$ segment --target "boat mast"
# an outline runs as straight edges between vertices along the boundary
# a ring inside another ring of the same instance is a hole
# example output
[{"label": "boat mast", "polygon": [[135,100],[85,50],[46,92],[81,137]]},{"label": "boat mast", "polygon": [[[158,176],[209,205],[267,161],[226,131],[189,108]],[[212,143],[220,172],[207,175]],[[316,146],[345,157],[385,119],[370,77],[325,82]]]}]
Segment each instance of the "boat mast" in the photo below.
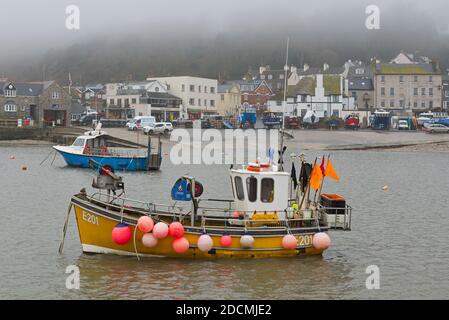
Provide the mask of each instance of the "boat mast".
[{"label": "boat mast", "polygon": [[287,38],[286,57],[286,61],[284,67],[284,97],[282,111],[282,129],[280,130],[281,136],[281,141],[279,153],[280,159],[280,170],[283,171],[284,169],[283,163],[284,143],[285,118],[286,104],[287,92],[288,78],[287,80],[289,67],[288,65],[289,51],[289,37]]}]

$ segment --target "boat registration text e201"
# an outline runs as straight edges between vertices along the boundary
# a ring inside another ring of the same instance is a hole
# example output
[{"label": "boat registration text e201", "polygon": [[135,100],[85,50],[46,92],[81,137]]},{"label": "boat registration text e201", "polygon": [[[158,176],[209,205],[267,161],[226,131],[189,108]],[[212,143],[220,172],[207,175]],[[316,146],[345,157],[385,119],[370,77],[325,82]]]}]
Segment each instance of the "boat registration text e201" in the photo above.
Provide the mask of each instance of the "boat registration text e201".
[{"label": "boat registration text e201", "polygon": [[99,221],[98,217],[85,211],[83,211],[82,215],[82,219],[87,222],[94,225],[99,225]]},{"label": "boat registration text e201", "polygon": [[301,247],[308,247],[312,246],[313,240],[313,235],[299,235],[301,236],[297,236],[298,242],[298,246]]}]

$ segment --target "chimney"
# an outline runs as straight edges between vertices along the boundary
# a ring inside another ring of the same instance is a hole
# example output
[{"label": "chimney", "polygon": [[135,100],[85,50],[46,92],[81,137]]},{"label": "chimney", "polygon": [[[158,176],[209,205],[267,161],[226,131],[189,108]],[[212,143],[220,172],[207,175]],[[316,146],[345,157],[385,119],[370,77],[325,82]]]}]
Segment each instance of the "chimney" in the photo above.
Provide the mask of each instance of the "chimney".
[{"label": "chimney", "polygon": [[297,67],[293,65],[290,67],[290,72],[296,74],[297,72]]},{"label": "chimney", "polygon": [[308,64],[304,64],[303,71],[306,71],[310,69],[308,68],[310,68]]},{"label": "chimney", "polygon": [[329,65],[326,63],[324,63],[323,67],[323,71],[327,71],[329,69]]},{"label": "chimney", "polygon": [[263,74],[266,70],[267,72],[267,67],[265,66],[260,66],[259,69],[259,74]]}]

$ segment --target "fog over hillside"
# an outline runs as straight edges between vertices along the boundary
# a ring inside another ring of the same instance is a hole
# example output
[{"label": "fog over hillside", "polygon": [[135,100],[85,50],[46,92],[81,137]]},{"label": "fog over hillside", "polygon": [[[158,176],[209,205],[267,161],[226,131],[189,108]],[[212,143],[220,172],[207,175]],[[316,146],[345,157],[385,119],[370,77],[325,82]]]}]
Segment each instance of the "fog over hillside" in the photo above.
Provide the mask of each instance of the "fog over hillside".
[{"label": "fog over hillside", "polygon": [[[329,0],[318,1],[282,0],[275,1],[211,1],[201,0],[183,1],[179,0],[157,1],[76,0],[70,1],[36,0],[31,2],[23,0],[7,1],[2,0],[2,7],[7,13],[2,19],[4,34],[0,52],[0,77],[5,76],[19,80],[56,79],[66,85],[69,72],[75,84],[91,82],[102,82],[144,78],[148,75],[195,75],[225,79],[238,78],[249,68],[257,69],[260,64],[267,64],[279,68],[284,64],[286,39],[291,38],[290,63],[299,66],[306,62],[311,65],[320,65],[325,62],[334,65],[341,65],[348,59],[368,59],[373,56],[388,59],[401,50],[423,54],[439,60],[444,68],[449,66],[449,22],[445,15],[449,8],[449,3],[445,0],[418,1],[414,0],[384,0],[376,1],[354,0],[333,1]],[[80,9],[80,30],[72,31],[65,28],[65,7],[75,3]],[[368,30],[365,26],[366,15],[365,7],[375,3],[380,9],[380,30]]]}]

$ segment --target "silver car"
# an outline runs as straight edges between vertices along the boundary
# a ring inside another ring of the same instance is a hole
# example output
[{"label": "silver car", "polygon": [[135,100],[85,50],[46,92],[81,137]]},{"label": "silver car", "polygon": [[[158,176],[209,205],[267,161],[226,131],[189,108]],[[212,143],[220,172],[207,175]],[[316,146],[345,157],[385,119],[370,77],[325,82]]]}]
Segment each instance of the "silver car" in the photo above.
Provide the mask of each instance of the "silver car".
[{"label": "silver car", "polygon": [[429,133],[449,133],[449,127],[446,126],[441,124],[430,124],[426,126],[425,125],[425,130]]}]

